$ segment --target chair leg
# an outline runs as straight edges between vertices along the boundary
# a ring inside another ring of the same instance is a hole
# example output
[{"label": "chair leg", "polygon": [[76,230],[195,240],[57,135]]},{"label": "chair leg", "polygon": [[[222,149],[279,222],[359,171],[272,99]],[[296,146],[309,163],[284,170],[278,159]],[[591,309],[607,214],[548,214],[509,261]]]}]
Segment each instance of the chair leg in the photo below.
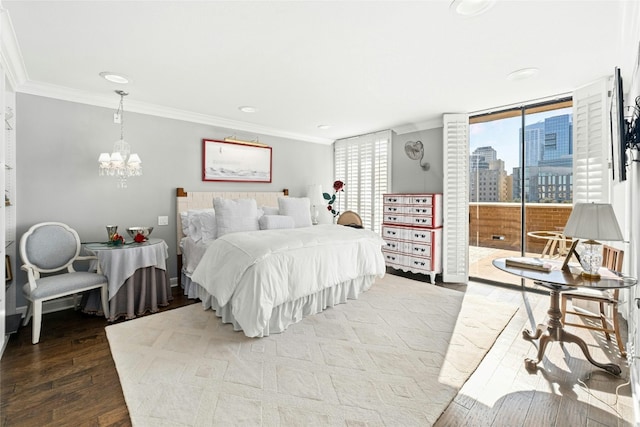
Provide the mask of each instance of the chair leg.
[{"label": "chair leg", "polygon": [[600,318],[601,322],[607,341],[611,341],[611,337],[609,333],[607,332],[608,326],[606,318],[605,307],[605,303],[603,302],[599,302],[600,314]]},{"label": "chair leg", "polygon": [[103,311],[104,312],[105,318],[109,319],[109,306],[108,291],[108,287],[109,286],[105,285],[101,287],[101,299]]},{"label": "chair leg", "polygon": [[33,315],[32,344],[37,344],[39,341],[41,329],[42,313],[42,300],[34,300],[32,304],[33,306]]},{"label": "chair leg", "polygon": [[564,326],[565,323],[566,316],[567,298],[568,300],[567,296],[561,294],[561,314],[562,312],[561,322]]},{"label": "chair leg", "polygon": [[29,301],[28,305],[27,312],[23,321],[23,326],[26,326],[31,318],[33,313],[33,302],[31,301]]},{"label": "chair leg", "polygon": [[612,317],[614,330],[617,343],[622,357],[626,359],[626,353],[625,349],[624,344],[621,338],[618,318],[619,314],[615,305],[612,308]]}]

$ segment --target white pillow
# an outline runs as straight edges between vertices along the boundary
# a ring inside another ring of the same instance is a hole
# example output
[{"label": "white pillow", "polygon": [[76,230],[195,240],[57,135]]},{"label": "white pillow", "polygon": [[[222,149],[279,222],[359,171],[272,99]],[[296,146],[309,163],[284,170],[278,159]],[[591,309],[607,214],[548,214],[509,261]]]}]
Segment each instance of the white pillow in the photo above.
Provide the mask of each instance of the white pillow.
[{"label": "white pillow", "polygon": [[203,242],[207,243],[206,242],[217,239],[217,224],[215,211],[216,210],[212,209],[201,212],[197,217],[199,221],[201,228],[201,237]]},{"label": "white pillow", "polygon": [[216,197],[213,202],[216,213],[217,231],[217,237],[221,237],[226,234],[234,232],[259,230],[257,202],[253,199],[227,199]]},{"label": "white pillow", "polygon": [[193,209],[188,211],[188,216],[189,232],[187,235],[195,241],[198,242],[203,238],[203,224],[202,215],[214,215],[215,209],[209,208],[207,209]]},{"label": "white pillow", "polygon": [[306,197],[301,198],[287,197],[279,197],[278,200],[280,215],[291,216],[294,220],[296,228],[312,226],[310,210],[310,199]]},{"label": "white pillow", "polygon": [[188,212],[186,211],[182,211],[184,212],[180,212],[180,214],[182,229],[184,236],[189,236],[189,227]]},{"label": "white pillow", "polygon": [[279,209],[276,207],[264,206],[263,205],[261,209],[262,209],[264,213],[264,215],[279,215]]},{"label": "white pillow", "polygon": [[268,215],[264,214],[259,220],[259,224],[260,230],[281,229],[288,229],[295,228],[295,222],[292,216],[276,215]]}]

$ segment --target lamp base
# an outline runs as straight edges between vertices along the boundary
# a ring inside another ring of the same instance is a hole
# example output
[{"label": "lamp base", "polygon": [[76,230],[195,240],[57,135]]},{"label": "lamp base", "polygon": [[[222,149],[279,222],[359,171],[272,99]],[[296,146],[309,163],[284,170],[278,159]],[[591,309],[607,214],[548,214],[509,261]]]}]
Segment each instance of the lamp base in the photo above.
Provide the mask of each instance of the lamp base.
[{"label": "lamp base", "polygon": [[598,280],[602,277],[601,276],[599,273],[591,273],[584,271],[582,273],[581,271],[581,276],[589,280]]}]

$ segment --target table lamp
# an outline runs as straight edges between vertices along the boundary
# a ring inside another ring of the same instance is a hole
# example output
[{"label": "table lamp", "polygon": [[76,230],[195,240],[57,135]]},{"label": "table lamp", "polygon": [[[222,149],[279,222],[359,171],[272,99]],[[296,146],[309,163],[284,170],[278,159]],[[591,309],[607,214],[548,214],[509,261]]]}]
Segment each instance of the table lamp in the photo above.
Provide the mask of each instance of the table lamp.
[{"label": "table lamp", "polygon": [[[576,203],[569,217],[564,230],[564,236],[571,237],[577,239],[587,239],[582,242],[586,249],[577,257],[583,270],[582,275],[587,278],[592,279],[600,279],[598,271],[602,264],[602,245],[596,240],[613,241],[622,241],[623,237],[614,212],[612,206],[606,203]],[[572,246],[571,250],[567,256],[567,260],[575,251],[577,240]]]},{"label": "table lamp", "polygon": [[318,224],[319,211],[319,207],[325,203],[322,193],[322,185],[317,184],[307,186],[306,196],[310,199],[311,209],[311,217],[313,226]]}]

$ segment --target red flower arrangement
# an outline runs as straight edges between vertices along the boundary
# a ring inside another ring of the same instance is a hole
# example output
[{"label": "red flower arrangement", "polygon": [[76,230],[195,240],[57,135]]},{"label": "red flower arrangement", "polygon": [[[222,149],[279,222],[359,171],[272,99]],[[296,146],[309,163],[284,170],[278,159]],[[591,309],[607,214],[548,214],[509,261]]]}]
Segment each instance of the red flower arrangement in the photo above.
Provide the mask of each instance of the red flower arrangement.
[{"label": "red flower arrangement", "polygon": [[137,233],[134,238],[134,242],[137,243],[141,243],[147,240],[147,239],[143,234],[139,233]]},{"label": "red flower arrangement", "polygon": [[345,183],[337,179],[333,184],[334,193],[332,196],[328,193],[323,193],[323,198],[328,202],[327,209],[330,213],[331,212],[334,218],[338,216],[340,212],[335,210],[333,206],[336,200],[336,196],[339,192],[344,191]]},{"label": "red flower arrangement", "polygon": [[116,233],[112,235],[108,243],[110,245],[117,246],[124,245],[125,243],[124,237],[120,235],[117,233]]}]

